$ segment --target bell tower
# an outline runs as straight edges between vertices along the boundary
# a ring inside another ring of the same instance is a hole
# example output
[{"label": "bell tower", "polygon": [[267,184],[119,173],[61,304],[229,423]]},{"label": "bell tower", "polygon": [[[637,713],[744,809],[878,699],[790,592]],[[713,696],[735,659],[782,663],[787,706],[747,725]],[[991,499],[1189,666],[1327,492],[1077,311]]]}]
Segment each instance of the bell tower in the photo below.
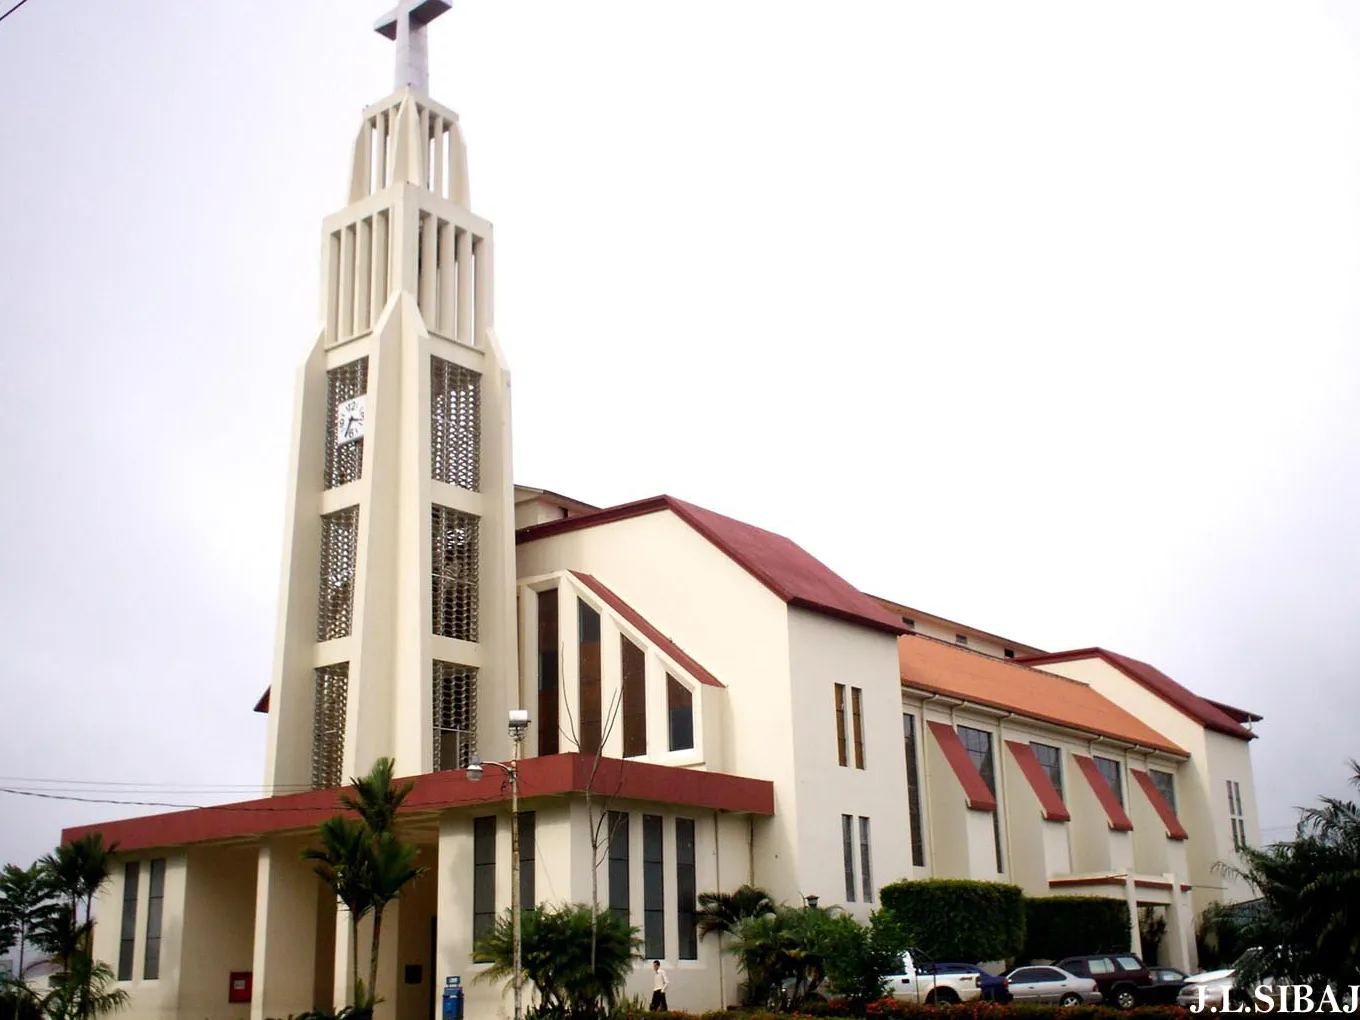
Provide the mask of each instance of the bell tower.
[{"label": "bell tower", "polygon": [[426,26],[451,6],[446,0],[404,0],[374,28],[397,43],[396,92],[363,112],[355,142],[347,207],[324,220],[321,245],[322,295],[318,329],[298,377],[270,710],[266,782],[276,793],[339,786],[386,754],[395,758],[398,776],[463,767],[474,749],[490,757],[506,752],[504,727],[481,725],[518,705],[509,373],[494,334],[492,225],[470,212],[466,154],[457,114],[427,98]]}]

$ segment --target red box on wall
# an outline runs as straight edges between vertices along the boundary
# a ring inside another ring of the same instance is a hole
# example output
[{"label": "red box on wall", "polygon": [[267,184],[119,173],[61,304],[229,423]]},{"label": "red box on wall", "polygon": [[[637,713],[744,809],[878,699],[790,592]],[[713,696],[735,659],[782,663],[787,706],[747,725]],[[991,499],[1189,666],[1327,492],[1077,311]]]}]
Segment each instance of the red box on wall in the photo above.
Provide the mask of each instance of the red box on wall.
[{"label": "red box on wall", "polygon": [[252,972],[231,972],[229,979],[229,994],[228,999],[229,1003],[251,1003],[252,985]]}]

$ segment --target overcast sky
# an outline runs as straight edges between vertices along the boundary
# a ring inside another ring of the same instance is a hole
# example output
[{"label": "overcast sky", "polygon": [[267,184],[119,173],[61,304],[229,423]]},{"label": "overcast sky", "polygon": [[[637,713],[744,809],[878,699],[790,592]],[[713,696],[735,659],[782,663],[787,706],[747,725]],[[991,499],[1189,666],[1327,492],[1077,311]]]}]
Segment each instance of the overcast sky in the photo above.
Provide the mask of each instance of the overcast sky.
[{"label": "overcast sky", "polygon": [[[515,478],[603,505],[666,492],[788,535],[863,589],[1049,649],[1099,644],[1151,662],[1196,691],[1264,714],[1253,752],[1265,836],[1285,837],[1297,806],[1345,789],[1346,757],[1359,754],[1360,424],[1357,286],[1360,282],[1360,4],[1303,2],[989,3],[462,0],[431,29],[431,93],[463,119],[474,210],[497,225],[497,329],[515,375]],[[0,24],[0,203],[3,444],[0,448],[0,785],[33,789],[38,779],[111,783],[85,797],[204,802],[247,797],[262,778],[266,718],[250,711],[270,677],[295,369],[317,329],[321,217],[342,207],[359,111],[391,92],[392,46],[370,29],[383,0],[31,0]],[[147,810],[0,795],[0,860],[31,861],[69,825]]]}]

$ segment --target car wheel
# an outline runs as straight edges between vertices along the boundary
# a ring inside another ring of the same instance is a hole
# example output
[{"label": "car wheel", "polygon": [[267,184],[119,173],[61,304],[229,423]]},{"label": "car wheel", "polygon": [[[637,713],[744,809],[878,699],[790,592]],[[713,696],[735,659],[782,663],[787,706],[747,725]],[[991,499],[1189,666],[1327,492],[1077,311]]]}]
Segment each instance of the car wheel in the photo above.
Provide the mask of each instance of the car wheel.
[{"label": "car wheel", "polygon": [[1059,1005],[1066,1007],[1075,1006],[1081,1004],[1082,1000],[1080,996],[1074,993],[1065,993],[1060,1000]]},{"label": "car wheel", "polygon": [[1117,989],[1114,993],[1114,1001],[1116,1006],[1121,1009],[1130,1010],[1134,1008],[1137,1004],[1137,998],[1134,992],[1131,988],[1125,987]]},{"label": "car wheel", "polygon": [[953,1005],[959,1002],[958,997],[951,989],[944,989],[934,990],[928,994],[925,1001],[928,1004]]}]

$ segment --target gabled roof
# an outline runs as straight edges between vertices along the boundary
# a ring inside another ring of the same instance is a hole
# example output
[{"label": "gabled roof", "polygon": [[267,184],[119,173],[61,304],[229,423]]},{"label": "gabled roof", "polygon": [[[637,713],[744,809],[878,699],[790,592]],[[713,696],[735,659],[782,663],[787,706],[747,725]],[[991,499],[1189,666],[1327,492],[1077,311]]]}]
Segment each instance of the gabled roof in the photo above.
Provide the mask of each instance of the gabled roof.
[{"label": "gabled roof", "polygon": [[1033,666],[1095,658],[1101,659],[1207,728],[1231,736],[1246,740],[1254,739],[1257,735],[1248,730],[1221,708],[1192,692],[1151,665],[1099,647],[1021,657],[1020,661]]},{"label": "gabled roof", "polygon": [[1182,756],[1188,754],[1175,743],[1083,683],[976,652],[919,634],[910,634],[899,637],[899,662],[902,685],[949,696],[1060,726]]},{"label": "gabled roof", "polygon": [[644,635],[657,647],[684,669],[700,683],[708,686],[725,687],[716,677],[676,645],[616,594],[593,576],[572,569],[571,574],[579,580],[591,591]]},{"label": "gabled roof", "polygon": [[568,532],[666,511],[673,513],[787,603],[850,622],[899,635],[907,630],[898,618],[789,539],[671,497],[663,495],[580,516],[526,527],[517,531],[516,542],[522,544]]}]

